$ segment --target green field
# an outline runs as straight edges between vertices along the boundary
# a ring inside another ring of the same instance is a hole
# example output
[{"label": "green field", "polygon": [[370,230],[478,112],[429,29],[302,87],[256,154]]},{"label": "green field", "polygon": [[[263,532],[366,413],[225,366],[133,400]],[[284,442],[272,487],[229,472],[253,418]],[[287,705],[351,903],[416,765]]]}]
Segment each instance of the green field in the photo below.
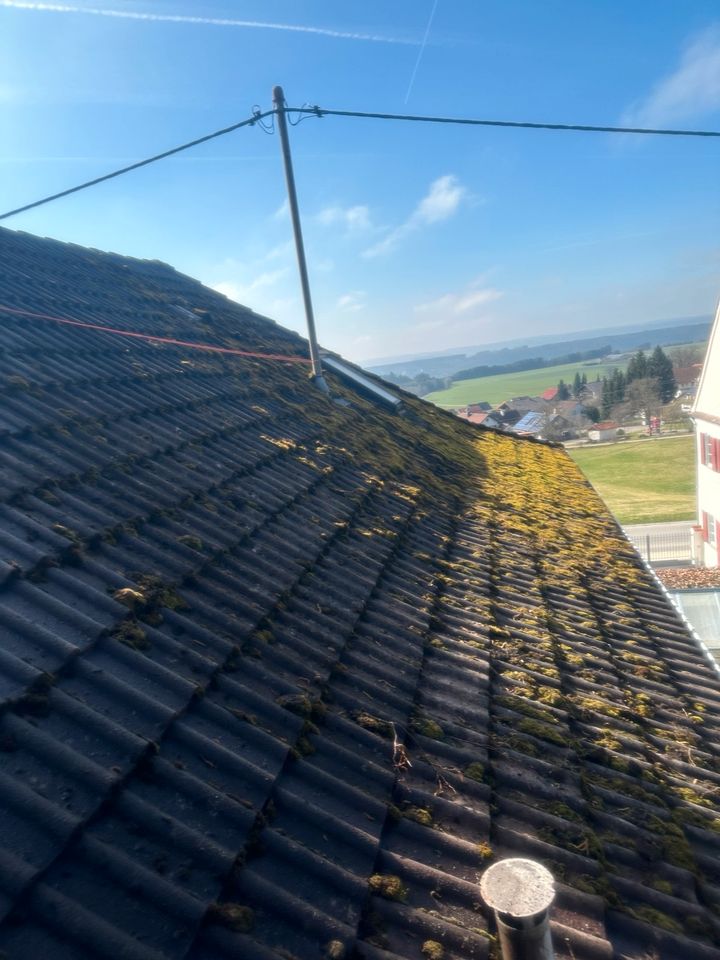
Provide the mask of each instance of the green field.
[{"label": "green field", "polygon": [[423,398],[443,407],[458,407],[474,402],[486,401],[495,406],[511,398],[525,395],[537,396],[547,388],[556,386],[561,378],[571,386],[576,372],[585,373],[589,382],[610,375],[616,367],[626,368],[626,363],[600,363],[595,364],[579,363],[559,365],[521,372],[504,374],[455,382],[448,390],[430,393]]},{"label": "green field", "polygon": [[618,520],[623,524],[689,520],[695,516],[695,493],[694,438],[690,436],[627,441],[595,447],[579,448],[568,451]]}]

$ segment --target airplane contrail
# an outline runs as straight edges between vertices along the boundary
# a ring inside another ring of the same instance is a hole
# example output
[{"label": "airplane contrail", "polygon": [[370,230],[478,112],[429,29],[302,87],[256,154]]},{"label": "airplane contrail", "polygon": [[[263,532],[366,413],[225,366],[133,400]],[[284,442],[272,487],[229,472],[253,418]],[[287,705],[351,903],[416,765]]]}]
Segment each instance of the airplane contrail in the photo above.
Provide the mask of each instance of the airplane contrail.
[{"label": "airplane contrail", "polygon": [[417,46],[419,41],[390,36],[338,30],[328,28],[294,24],[224,18],[213,18],[197,16],[146,13],[100,8],[89,8],[66,4],[35,2],[31,0],[0,0],[0,7],[43,12],[81,14],[149,22],[163,22],[291,32],[351,40]]},{"label": "airplane contrail", "polygon": [[434,2],[427,25],[425,33],[419,49],[418,54],[412,74],[409,83],[405,99],[405,104],[407,104],[412,90],[418,69],[427,44],[430,31],[439,0],[434,0]]}]

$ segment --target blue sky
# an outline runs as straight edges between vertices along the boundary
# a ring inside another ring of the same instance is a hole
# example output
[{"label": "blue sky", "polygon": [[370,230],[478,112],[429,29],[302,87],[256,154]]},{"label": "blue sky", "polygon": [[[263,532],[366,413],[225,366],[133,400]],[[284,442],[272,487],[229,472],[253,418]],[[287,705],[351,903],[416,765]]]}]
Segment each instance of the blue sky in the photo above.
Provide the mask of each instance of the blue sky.
[{"label": "blue sky", "polygon": [[[247,117],[255,104],[268,109],[273,85],[282,83],[289,105],[542,121],[720,128],[720,9],[714,0],[542,0],[171,0],[70,0],[63,4],[0,0],[0,211],[11,208]],[[442,127],[313,117],[290,129],[320,341],[358,360],[714,311],[720,288],[720,141]],[[160,259],[297,330],[304,327],[277,137],[251,127],[127,176],[4,222],[4,226],[141,257]]]}]

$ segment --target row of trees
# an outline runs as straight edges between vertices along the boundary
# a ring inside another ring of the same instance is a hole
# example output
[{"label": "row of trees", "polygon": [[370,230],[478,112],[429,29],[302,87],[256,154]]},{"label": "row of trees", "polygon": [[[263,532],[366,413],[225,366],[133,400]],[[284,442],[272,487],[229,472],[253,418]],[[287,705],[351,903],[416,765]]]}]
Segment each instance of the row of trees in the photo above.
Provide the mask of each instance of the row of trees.
[{"label": "row of trees", "polygon": [[458,371],[452,377],[453,382],[524,371],[563,364],[578,363],[605,357],[613,350],[609,344],[602,347],[583,351],[579,351],[549,358],[536,357],[520,360],[502,365],[482,365]]},{"label": "row of trees", "polygon": [[587,374],[576,372],[572,387],[565,383],[562,378],[557,385],[557,393],[555,399],[560,400],[566,400],[572,398],[577,399],[581,398],[587,386]]},{"label": "row of trees", "polygon": [[636,353],[630,361],[626,372],[616,369],[609,378],[603,377],[601,405],[603,416],[607,417],[613,408],[625,403],[630,404],[633,414],[643,410],[647,413],[655,413],[657,407],[670,401],[674,396],[676,388],[672,362],[659,345],[648,358],[642,350]]}]

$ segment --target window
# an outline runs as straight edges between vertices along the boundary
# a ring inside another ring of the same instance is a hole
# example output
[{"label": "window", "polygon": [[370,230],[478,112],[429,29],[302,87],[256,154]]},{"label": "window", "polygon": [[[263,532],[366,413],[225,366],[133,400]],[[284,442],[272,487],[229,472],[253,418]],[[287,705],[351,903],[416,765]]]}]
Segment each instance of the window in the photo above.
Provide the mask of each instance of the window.
[{"label": "window", "polygon": [[715,518],[711,515],[707,513],[707,541],[710,546],[715,547],[717,544],[717,535]]},{"label": "window", "polygon": [[712,468],[714,467],[713,448],[713,439],[707,434],[700,434],[701,459],[701,463]]},{"label": "window", "polygon": [[720,472],[720,439],[716,438],[704,433],[699,433],[700,463],[705,465],[714,471]]}]

